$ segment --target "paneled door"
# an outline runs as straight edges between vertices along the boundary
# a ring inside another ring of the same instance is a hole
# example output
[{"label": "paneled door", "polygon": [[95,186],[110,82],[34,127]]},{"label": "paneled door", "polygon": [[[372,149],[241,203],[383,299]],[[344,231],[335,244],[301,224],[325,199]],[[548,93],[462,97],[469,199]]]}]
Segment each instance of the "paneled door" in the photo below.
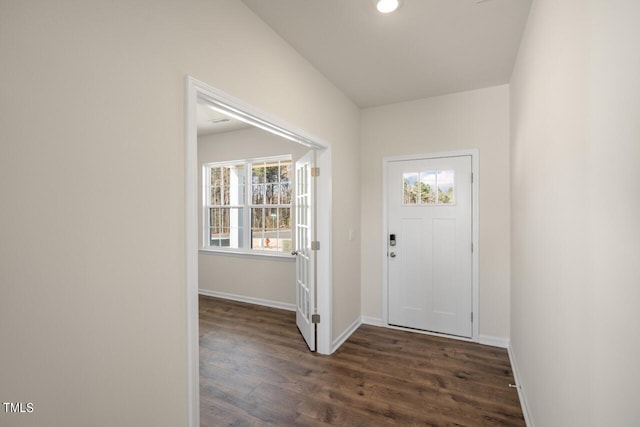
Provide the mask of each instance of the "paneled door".
[{"label": "paneled door", "polygon": [[295,169],[295,245],[292,254],[296,256],[296,323],[310,350],[316,351],[316,330],[315,325],[312,321],[312,316],[315,310],[315,251],[311,248],[314,236],[314,185],[312,173],[315,153],[311,151],[296,162]]},{"label": "paneled door", "polygon": [[389,161],[387,169],[387,223],[388,323],[393,325],[458,336],[471,338],[473,333],[472,322],[472,159],[471,155],[413,160]]}]

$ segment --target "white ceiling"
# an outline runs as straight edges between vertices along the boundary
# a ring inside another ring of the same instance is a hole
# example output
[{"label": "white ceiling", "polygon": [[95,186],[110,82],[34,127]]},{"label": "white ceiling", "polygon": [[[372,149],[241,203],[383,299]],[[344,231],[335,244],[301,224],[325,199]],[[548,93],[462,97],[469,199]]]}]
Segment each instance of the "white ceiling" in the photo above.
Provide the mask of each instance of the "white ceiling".
[{"label": "white ceiling", "polygon": [[200,136],[225,132],[251,127],[251,125],[238,120],[216,110],[209,104],[203,101],[199,101],[197,105],[197,135]]},{"label": "white ceiling", "polygon": [[401,8],[394,13],[386,15],[376,12],[374,0],[241,0],[360,107],[374,106],[508,83],[532,0],[403,0]]}]

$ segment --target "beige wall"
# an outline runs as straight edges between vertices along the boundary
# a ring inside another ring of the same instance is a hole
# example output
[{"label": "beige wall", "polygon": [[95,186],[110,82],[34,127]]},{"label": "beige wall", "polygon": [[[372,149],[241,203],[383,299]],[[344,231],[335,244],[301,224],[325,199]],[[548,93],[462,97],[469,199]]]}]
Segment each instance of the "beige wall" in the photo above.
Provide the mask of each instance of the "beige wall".
[{"label": "beige wall", "polygon": [[361,147],[362,189],[362,295],[363,315],[380,319],[382,315],[382,191],[382,163],[384,157],[478,148],[479,152],[479,207],[479,327],[480,335],[506,340],[509,336],[509,153],[509,90],[506,85],[363,110]]},{"label": "beige wall", "polygon": [[[295,304],[295,257],[284,258],[232,255],[219,253],[201,252],[198,257],[199,281],[199,289],[288,304]],[[294,161],[308,152],[308,148],[257,128],[251,128],[198,137],[198,163],[201,167],[205,163],[282,155],[291,155]],[[198,168],[198,188],[200,189],[202,167]],[[201,210],[199,210],[199,226],[202,234]],[[200,207],[202,204],[202,191],[198,191]]]},{"label": "beige wall", "polygon": [[335,162],[332,203],[344,209],[334,213],[334,331],[359,317],[359,241],[347,242],[346,229],[359,227],[358,109],[239,1],[209,0],[161,1],[37,1],[3,0],[0,4],[0,199],[0,337],[1,395],[3,401],[34,401],[35,412],[28,416],[9,416],[0,411],[0,425],[129,426],[185,426],[187,418],[184,137],[184,76],[189,74],[330,143]]},{"label": "beige wall", "polygon": [[207,291],[228,294],[228,298],[241,297],[251,300],[263,300],[255,302],[279,307],[283,304],[295,306],[295,259],[285,258],[222,254],[213,252],[201,253],[198,258],[199,282],[199,288],[206,295]]},{"label": "beige wall", "polygon": [[636,0],[616,0],[604,2],[537,0],[533,4],[511,83],[511,161],[512,275],[511,336],[512,348],[532,422],[535,426],[640,426],[640,343],[638,339],[640,290],[639,259],[640,219],[640,89],[638,52],[640,5]]}]

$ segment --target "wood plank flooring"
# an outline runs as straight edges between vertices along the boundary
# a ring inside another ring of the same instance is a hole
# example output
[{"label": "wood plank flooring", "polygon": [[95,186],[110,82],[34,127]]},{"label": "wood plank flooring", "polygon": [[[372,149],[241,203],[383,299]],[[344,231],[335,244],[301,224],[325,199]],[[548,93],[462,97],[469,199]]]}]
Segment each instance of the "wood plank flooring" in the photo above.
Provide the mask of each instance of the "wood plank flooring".
[{"label": "wood plank flooring", "polygon": [[413,333],[363,325],[331,357],[309,352],[295,325],[295,313],[281,310],[202,296],[200,302],[200,411],[202,426],[312,426],[325,425],[350,426],[525,426],[516,390],[507,386],[514,381],[507,353],[504,349]]}]

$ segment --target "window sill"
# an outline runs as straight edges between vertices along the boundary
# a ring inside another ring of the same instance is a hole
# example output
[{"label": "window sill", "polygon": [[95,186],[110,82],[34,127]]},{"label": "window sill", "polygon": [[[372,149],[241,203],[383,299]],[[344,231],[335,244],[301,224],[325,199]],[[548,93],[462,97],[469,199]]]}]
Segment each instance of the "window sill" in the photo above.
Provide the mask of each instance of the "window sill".
[{"label": "window sill", "polygon": [[295,261],[296,257],[291,255],[287,253],[272,253],[264,252],[266,253],[254,252],[247,252],[231,250],[226,250],[203,248],[199,248],[199,254],[205,255],[226,256],[230,256],[244,258],[259,258],[263,259],[267,258],[275,260],[288,261]]}]

